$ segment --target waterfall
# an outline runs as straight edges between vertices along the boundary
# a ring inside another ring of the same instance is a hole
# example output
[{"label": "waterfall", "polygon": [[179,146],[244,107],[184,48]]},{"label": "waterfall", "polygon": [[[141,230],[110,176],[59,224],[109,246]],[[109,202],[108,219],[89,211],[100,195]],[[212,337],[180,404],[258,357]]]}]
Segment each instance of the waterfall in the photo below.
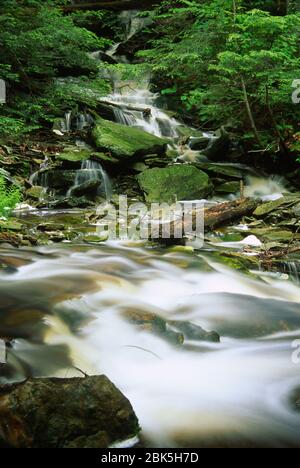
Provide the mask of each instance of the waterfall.
[{"label": "waterfall", "polygon": [[281,264],[284,272],[288,274],[290,279],[295,283],[298,284],[300,284],[300,261],[287,261]]},{"label": "waterfall", "polygon": [[[155,105],[159,95],[150,92],[150,76],[144,76],[138,83],[131,81],[124,81],[121,72],[113,71],[108,72],[113,84],[114,92],[101,100],[107,103],[111,102],[111,106],[113,110],[116,122],[125,125],[139,128],[147,132],[160,137],[178,138],[178,134],[177,127],[181,124]],[[117,62],[122,63],[127,63],[126,57],[122,57],[118,56],[118,50],[120,45],[125,43],[146,26],[151,23],[150,17],[142,17],[137,10],[131,10],[120,13],[119,19],[124,28],[124,37],[122,41],[113,45],[106,51],[106,55],[112,58]],[[99,57],[98,50],[89,55],[94,58]]]},{"label": "waterfall", "polygon": [[149,78],[139,85],[143,87],[132,88],[135,84],[126,86],[126,82],[122,82],[118,77],[114,77],[114,92],[102,100],[111,103],[115,117],[116,122],[125,125],[139,128],[147,132],[160,137],[178,138],[179,135],[177,129],[181,125],[175,119],[167,115],[168,114],[154,105],[159,96],[149,91]]},{"label": "waterfall", "polygon": [[71,131],[71,127],[72,127],[71,123],[72,119],[72,113],[73,112],[69,111],[65,113],[65,115],[63,125],[63,131],[67,133],[70,133]]},{"label": "waterfall", "polygon": [[[142,30],[145,26],[149,25],[152,21],[149,17],[141,17],[138,10],[125,10],[119,14],[119,19],[123,26],[124,30],[124,37],[122,41],[111,46],[106,53],[108,56],[112,57],[116,55],[119,47],[122,43],[129,41],[132,37]],[[120,61],[124,62],[124,58]]]},{"label": "waterfall", "polygon": [[72,196],[74,189],[87,183],[91,181],[98,181],[99,183],[98,195],[104,192],[106,200],[110,200],[112,192],[112,185],[110,179],[108,175],[99,162],[93,161],[91,160],[87,160],[82,162],[80,170],[76,171],[76,175],[74,184],[67,193],[67,196]]}]

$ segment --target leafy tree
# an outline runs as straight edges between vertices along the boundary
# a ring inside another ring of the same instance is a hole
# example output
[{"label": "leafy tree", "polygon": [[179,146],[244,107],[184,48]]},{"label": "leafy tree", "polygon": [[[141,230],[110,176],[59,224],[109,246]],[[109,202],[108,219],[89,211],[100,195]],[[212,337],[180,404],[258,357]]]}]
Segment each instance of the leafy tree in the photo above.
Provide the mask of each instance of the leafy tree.
[{"label": "leafy tree", "polygon": [[279,146],[285,150],[287,146],[286,141],[295,133],[300,115],[298,107],[292,105],[291,94],[293,80],[300,76],[300,46],[299,42],[300,20],[300,13],[280,16],[275,16],[275,2],[232,0],[214,0],[207,2],[190,0],[177,1],[175,8],[173,2],[166,1],[155,11],[155,20],[152,31],[151,47],[138,54],[142,59],[151,64],[157,84],[166,83],[163,94],[179,95],[184,105],[184,109],[198,117],[198,124],[210,128],[228,123],[246,140],[255,141],[260,149],[266,148],[275,150]]},{"label": "leafy tree", "polygon": [[96,62],[89,57],[87,52],[104,47],[109,41],[98,37],[97,35],[81,26],[76,25],[74,17],[66,15],[56,6],[56,2],[48,0],[42,2],[35,0],[0,0],[0,26],[1,30],[0,41],[0,78],[6,80],[8,92],[8,103],[1,108],[3,116],[10,119],[16,119],[15,126],[20,132],[32,130],[53,117],[52,113],[57,111],[61,101],[59,93],[54,91],[54,79],[59,76],[79,75],[94,76],[99,72]]}]

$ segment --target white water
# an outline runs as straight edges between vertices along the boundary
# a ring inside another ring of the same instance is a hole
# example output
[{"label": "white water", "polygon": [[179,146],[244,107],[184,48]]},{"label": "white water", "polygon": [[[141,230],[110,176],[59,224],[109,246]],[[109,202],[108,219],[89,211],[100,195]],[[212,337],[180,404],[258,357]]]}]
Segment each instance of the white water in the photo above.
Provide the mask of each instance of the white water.
[{"label": "white water", "polygon": [[[117,105],[118,107],[113,106],[115,117],[117,122],[126,125],[140,128],[147,132],[160,137],[166,137],[175,138],[179,136],[176,128],[181,124],[171,117],[170,117],[162,110],[155,106],[155,102],[158,96],[149,90],[150,83],[146,79],[141,88],[132,89],[130,83],[124,83],[121,81],[115,81],[115,92],[104,99],[107,101]],[[146,111],[148,115],[143,114]]]},{"label": "white water", "polygon": [[[212,260],[207,253],[204,257],[172,251],[158,251],[114,243],[98,248],[46,248],[33,252],[15,252],[17,256],[34,260],[12,276],[1,275],[0,287],[3,304],[14,299],[20,304],[34,304],[37,311],[40,304],[48,313],[42,312],[46,326],[45,340],[48,345],[44,349],[27,340],[18,340],[13,354],[30,363],[35,375],[53,375],[53,366],[62,367],[57,375],[71,377],[75,370],[64,363],[63,353],[57,358],[58,346],[63,344],[69,347],[74,365],[88,373],[104,373],[129,397],[139,418],[146,441],[152,446],[187,446],[248,444],[277,446],[298,444],[300,435],[300,417],[289,404],[290,393],[300,384],[299,366],[292,362],[292,342],[300,336],[300,288],[288,281],[278,281],[269,277],[255,280],[228,269]],[[181,347],[175,347],[163,338],[139,329],[125,319],[124,314],[131,311],[157,314],[167,319],[188,320],[209,330],[217,330],[221,335],[221,344],[198,342],[187,342]],[[32,322],[28,322],[28,331],[32,330]],[[13,325],[14,311],[9,317]],[[22,326],[27,330],[25,317]]]},{"label": "white water", "polygon": [[253,176],[249,176],[246,181],[245,194],[246,197],[256,198],[260,198],[264,201],[270,201],[275,200],[282,197],[284,193],[288,193],[288,189],[286,187],[287,183],[283,177],[275,176],[263,177]]}]

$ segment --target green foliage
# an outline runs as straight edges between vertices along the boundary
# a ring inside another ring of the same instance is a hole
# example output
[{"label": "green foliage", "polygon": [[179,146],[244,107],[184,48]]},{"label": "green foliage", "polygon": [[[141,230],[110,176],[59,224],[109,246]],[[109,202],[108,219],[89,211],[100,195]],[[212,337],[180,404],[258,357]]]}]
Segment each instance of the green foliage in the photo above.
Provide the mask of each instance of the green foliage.
[{"label": "green foliage", "polygon": [[[62,11],[56,7],[57,2],[48,0],[42,2],[34,0],[1,0],[0,5],[0,26],[1,30],[0,41],[0,78],[6,80],[8,103],[0,108],[0,135],[14,134],[20,134],[31,131],[44,125],[56,116],[61,115],[62,109],[74,102],[71,91],[63,96],[56,83],[55,78],[61,76],[78,76],[83,75],[91,79],[99,73],[97,63],[88,56],[88,52],[105,47],[110,41],[102,38],[78,24],[78,18],[74,15],[63,15]],[[96,83],[99,88],[108,89],[103,80]],[[84,14],[81,21],[84,22]]]},{"label": "green foliage", "polygon": [[[174,8],[174,2],[166,1],[156,10],[155,22],[152,28],[152,38],[147,49],[140,52],[139,57],[152,66],[156,82],[160,84],[164,94],[177,94],[183,105],[183,113],[187,111],[197,116],[199,124],[210,128],[224,124],[228,124],[241,134],[251,131],[249,113],[245,104],[245,96],[242,81],[245,85],[248,101],[263,144],[275,142],[279,130],[284,134],[289,133],[288,126],[296,128],[300,117],[300,106],[293,106],[291,98],[293,80],[300,77],[300,44],[299,40],[300,22],[300,13],[278,16],[271,15],[276,12],[279,2],[272,1],[220,0],[201,2],[194,0],[178,0]],[[274,123],[270,115],[270,107],[278,126],[274,129]]]},{"label": "green foliage", "polygon": [[21,193],[19,188],[14,186],[8,187],[6,182],[4,178],[0,174],[0,216],[5,216],[6,218],[21,200]]},{"label": "green foliage", "polygon": [[105,71],[106,75],[108,72],[112,78],[116,81],[130,81],[134,82],[136,87],[140,83],[148,82],[150,78],[151,72],[151,68],[145,64],[128,64],[118,63],[120,64],[107,65]]}]

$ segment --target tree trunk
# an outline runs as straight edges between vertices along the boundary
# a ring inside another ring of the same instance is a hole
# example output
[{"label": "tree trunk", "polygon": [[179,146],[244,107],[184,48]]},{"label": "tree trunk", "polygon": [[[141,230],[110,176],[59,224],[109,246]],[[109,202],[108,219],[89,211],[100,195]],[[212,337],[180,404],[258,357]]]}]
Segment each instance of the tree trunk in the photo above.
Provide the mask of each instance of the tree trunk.
[{"label": "tree trunk", "polygon": [[245,81],[243,77],[241,77],[241,81],[244,98],[244,102],[249,120],[256,140],[259,146],[262,148],[262,143],[257,129],[253,115],[250,104],[246,87]]}]

